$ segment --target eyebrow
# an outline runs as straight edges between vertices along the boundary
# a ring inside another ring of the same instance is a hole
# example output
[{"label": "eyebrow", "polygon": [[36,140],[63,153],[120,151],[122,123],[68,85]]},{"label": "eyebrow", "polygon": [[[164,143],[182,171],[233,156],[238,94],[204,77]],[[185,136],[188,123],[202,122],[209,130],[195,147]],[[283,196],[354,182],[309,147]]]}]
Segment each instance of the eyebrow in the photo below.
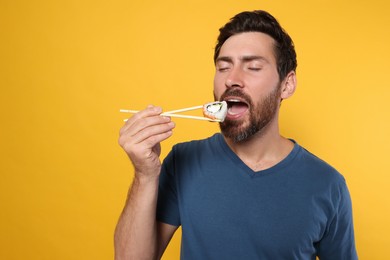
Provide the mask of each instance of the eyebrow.
[{"label": "eyebrow", "polygon": [[[256,60],[264,61],[268,63],[270,62],[265,58],[266,57],[255,55],[247,55],[239,58],[239,60],[240,60],[244,62],[248,62]],[[216,59],[216,62],[222,61],[230,63],[234,62],[233,61],[232,57],[228,56],[221,56]]]}]

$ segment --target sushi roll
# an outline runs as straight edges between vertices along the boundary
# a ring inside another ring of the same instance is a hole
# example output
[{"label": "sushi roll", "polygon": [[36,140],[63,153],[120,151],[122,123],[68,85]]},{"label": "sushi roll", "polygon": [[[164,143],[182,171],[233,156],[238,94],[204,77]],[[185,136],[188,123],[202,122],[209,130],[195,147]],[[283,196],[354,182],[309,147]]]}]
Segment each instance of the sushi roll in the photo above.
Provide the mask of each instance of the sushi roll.
[{"label": "sushi roll", "polygon": [[214,102],[208,103],[203,105],[203,115],[208,118],[222,122],[223,122],[227,114],[227,103],[224,101],[221,102],[217,101],[218,102]]}]

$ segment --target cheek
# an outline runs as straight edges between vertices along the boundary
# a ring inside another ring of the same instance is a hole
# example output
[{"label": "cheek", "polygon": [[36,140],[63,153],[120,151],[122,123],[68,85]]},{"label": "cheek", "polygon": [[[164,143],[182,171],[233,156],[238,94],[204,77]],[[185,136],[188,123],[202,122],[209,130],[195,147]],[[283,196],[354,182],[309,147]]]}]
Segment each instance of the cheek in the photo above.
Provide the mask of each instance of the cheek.
[{"label": "cheek", "polygon": [[225,86],[224,81],[220,78],[216,76],[214,78],[214,95],[218,100],[222,94],[223,94],[225,90]]}]

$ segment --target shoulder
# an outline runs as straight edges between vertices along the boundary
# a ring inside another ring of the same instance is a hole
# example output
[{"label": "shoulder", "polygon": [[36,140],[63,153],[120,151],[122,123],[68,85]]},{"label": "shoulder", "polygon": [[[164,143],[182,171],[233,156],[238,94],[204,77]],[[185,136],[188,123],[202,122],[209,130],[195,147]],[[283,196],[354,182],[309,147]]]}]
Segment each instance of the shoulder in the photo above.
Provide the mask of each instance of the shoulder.
[{"label": "shoulder", "polygon": [[298,156],[297,163],[295,164],[298,169],[306,175],[310,179],[315,180],[320,183],[327,184],[327,185],[331,184],[345,186],[345,179],[343,175],[334,167],[330,164],[301,146],[300,145]]},{"label": "shoulder", "polygon": [[351,205],[349,192],[345,178],[337,169],[322,159],[302,147],[300,147],[299,155],[295,167],[295,176],[301,181],[301,185],[310,192],[317,199],[315,200],[321,202],[322,209],[327,211],[330,216],[334,216],[342,206],[346,210],[350,209]]}]

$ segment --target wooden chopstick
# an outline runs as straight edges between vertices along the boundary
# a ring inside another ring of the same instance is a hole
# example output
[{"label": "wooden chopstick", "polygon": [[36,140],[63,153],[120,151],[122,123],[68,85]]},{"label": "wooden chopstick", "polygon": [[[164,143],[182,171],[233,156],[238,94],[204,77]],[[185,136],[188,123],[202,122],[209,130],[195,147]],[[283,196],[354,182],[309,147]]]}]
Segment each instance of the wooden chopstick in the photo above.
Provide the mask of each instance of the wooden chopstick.
[{"label": "wooden chopstick", "polygon": [[201,106],[197,106],[185,108],[176,110],[169,111],[162,113],[165,114],[171,114],[176,113],[189,111],[198,109],[203,108],[203,105],[199,105]]},{"label": "wooden chopstick", "polygon": [[[195,106],[197,107],[193,107],[176,110],[165,112],[159,115],[165,116],[181,118],[191,119],[207,121],[215,122],[219,122],[221,121],[217,119],[213,119],[205,117],[196,116],[186,115],[180,115],[172,113],[174,112],[181,112],[198,109],[204,107],[202,106]],[[138,110],[132,110],[120,109],[120,112],[125,113],[134,113],[132,114],[139,112]],[[127,118],[126,120],[123,121],[127,121]]]}]

